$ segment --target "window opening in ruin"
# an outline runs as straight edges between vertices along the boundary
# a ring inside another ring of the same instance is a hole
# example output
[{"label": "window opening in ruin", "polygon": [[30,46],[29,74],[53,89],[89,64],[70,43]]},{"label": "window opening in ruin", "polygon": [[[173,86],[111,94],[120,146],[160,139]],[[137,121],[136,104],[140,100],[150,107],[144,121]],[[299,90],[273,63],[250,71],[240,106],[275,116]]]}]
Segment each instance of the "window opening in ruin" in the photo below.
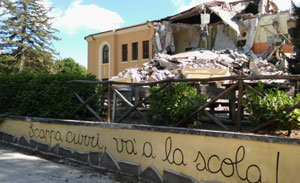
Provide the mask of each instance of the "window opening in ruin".
[{"label": "window opening in ruin", "polygon": [[132,43],[132,60],[138,60],[138,42],[134,42],[136,43]]},{"label": "window opening in ruin", "polygon": [[124,62],[128,61],[128,45],[127,44],[123,44],[122,47],[122,61]]},{"label": "window opening in ruin", "polygon": [[143,41],[143,59],[148,59],[149,57],[149,41]]}]

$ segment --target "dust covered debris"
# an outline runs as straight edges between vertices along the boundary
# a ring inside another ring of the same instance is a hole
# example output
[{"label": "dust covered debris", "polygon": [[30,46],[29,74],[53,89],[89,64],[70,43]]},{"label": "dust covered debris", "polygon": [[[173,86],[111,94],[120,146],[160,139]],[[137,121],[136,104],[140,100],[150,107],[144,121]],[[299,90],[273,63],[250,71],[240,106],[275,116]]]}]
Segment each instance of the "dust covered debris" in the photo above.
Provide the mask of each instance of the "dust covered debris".
[{"label": "dust covered debris", "polygon": [[173,55],[169,55],[164,53],[159,53],[155,55],[153,60],[144,64],[142,68],[130,68],[125,70],[110,80],[116,81],[133,82],[142,83],[159,81],[168,79],[193,78],[207,78],[224,76],[243,75],[279,75],[288,74],[280,63],[274,64],[254,54],[251,50],[246,53],[242,51],[228,49],[217,51],[203,50],[199,50],[186,52]]}]

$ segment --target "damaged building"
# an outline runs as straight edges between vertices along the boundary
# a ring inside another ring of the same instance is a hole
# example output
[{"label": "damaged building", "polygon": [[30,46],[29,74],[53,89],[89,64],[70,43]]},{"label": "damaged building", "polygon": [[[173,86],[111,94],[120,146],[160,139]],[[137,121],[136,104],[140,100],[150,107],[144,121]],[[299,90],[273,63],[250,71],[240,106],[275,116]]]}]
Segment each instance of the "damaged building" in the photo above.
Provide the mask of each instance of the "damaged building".
[{"label": "damaged building", "polygon": [[[116,80],[136,82],[148,82],[171,78],[185,77],[188,78],[222,76],[238,74],[283,74],[286,68],[284,58],[286,53],[293,53],[293,48],[289,36],[289,30],[295,26],[290,11],[280,11],[276,3],[270,0],[237,0],[229,3],[222,1],[213,1],[204,3],[178,14],[154,21],[150,21],[140,24],[100,33],[90,35],[85,38],[88,43],[88,72],[97,75],[100,80],[111,79],[113,76]],[[268,62],[275,59],[281,62],[276,64]]]}]

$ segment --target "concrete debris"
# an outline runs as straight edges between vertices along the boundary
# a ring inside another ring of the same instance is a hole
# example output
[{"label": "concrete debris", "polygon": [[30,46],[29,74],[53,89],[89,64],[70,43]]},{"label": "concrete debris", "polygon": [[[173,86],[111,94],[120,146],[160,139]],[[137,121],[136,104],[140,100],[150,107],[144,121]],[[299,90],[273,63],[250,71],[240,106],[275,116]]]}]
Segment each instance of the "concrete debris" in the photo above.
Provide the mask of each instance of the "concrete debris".
[{"label": "concrete debris", "polygon": [[160,23],[155,23],[154,26],[153,47],[153,52],[156,53],[165,53],[169,52],[174,53],[175,51],[175,45],[174,41],[172,25],[170,22],[164,21]]},{"label": "concrete debris", "polygon": [[156,54],[153,60],[144,64],[143,68],[133,68],[127,69],[111,79],[114,81],[121,81],[142,83],[159,81],[168,79],[193,78],[207,78],[227,76],[240,75],[280,75],[285,74],[285,70],[282,68],[285,63],[273,64],[257,56],[251,51],[246,52],[235,50],[228,49],[224,50],[214,51],[204,50],[190,51],[174,55],[170,55],[162,53]]},{"label": "concrete debris", "polygon": [[215,45],[213,49],[217,50],[228,49],[226,48],[231,49],[236,49],[235,42],[234,44],[233,38],[229,37],[227,31],[227,26],[223,25],[220,25],[220,28],[218,29],[215,41]]}]

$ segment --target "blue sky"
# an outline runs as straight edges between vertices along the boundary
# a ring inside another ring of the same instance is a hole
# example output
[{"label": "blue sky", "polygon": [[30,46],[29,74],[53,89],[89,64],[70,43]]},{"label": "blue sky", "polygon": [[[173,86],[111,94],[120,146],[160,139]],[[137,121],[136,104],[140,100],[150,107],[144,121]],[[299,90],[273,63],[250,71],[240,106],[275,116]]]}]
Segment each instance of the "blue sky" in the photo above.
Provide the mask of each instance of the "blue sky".
[{"label": "blue sky", "polygon": [[[149,1],[131,0],[43,0],[45,5],[54,8],[50,15],[54,17],[52,26],[60,31],[56,35],[62,39],[59,41],[54,41],[53,44],[58,53],[60,53],[59,58],[66,58],[71,57],[78,63],[86,67],[87,65],[87,42],[83,39],[87,35],[117,28],[136,24],[144,22],[148,20],[155,20],[166,17],[187,9],[207,0],[153,0]],[[273,0],[280,3],[279,7],[283,9],[287,8],[289,5],[288,0]],[[300,0],[295,0],[295,2],[300,3]]]}]

